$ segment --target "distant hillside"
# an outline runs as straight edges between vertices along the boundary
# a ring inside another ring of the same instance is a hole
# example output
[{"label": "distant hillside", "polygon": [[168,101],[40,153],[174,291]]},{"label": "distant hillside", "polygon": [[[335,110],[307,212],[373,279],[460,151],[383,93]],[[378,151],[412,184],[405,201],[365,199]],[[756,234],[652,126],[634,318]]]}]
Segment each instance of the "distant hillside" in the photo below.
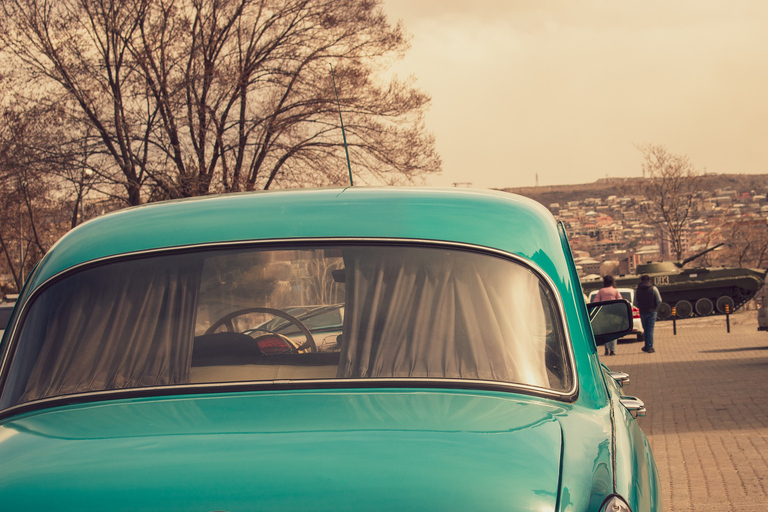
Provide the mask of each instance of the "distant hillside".
[{"label": "distant hillside", "polygon": [[[510,188],[501,189],[504,191],[521,195],[531,198],[546,206],[555,203],[565,204],[570,201],[582,201],[588,198],[603,198],[613,195],[632,195],[633,190],[637,191],[637,185],[641,178],[605,178],[592,183],[585,184],[550,186]],[[731,189],[741,192],[754,192],[760,194],[768,193],[768,174],[710,174],[703,177],[702,184],[702,189],[714,192],[717,189]]]}]

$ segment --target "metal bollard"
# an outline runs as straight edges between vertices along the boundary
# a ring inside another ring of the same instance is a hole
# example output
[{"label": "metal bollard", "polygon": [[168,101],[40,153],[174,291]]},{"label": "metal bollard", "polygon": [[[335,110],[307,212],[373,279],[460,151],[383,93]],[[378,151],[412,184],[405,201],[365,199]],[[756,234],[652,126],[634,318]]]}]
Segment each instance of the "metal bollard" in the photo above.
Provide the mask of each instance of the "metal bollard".
[{"label": "metal bollard", "polygon": [[726,323],[727,329],[727,333],[730,333],[730,323],[729,316],[730,308],[728,304],[726,304],[725,307]]},{"label": "metal bollard", "polygon": [[673,329],[673,335],[676,335],[676,307],[672,307],[672,311]]}]

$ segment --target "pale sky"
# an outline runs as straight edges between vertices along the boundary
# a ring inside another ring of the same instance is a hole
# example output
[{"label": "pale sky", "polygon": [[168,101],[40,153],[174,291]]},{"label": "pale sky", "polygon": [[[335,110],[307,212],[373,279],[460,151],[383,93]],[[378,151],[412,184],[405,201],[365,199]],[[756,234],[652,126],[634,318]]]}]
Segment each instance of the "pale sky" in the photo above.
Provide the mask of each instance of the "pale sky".
[{"label": "pale sky", "polygon": [[426,121],[443,159],[443,176],[430,178],[427,184],[442,186],[467,181],[480,188],[534,186],[537,173],[540,185],[587,183],[603,177],[641,176],[641,157],[636,145],[663,144],[673,153],[687,155],[699,170],[715,173],[768,173],[768,0],[384,0],[384,8],[393,23],[400,19],[413,38],[407,57],[392,68],[401,78],[414,74],[417,86],[433,96]]}]

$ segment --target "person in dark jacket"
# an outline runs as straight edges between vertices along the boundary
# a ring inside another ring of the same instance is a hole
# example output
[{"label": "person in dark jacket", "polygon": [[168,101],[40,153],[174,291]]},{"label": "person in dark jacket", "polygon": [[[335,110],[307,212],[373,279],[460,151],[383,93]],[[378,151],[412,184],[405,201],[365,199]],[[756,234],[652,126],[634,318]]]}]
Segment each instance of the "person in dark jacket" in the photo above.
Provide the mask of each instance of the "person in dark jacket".
[{"label": "person in dark jacket", "polygon": [[653,334],[657,315],[656,311],[662,300],[658,289],[651,284],[650,276],[643,274],[635,291],[633,303],[639,310],[641,323],[643,328],[645,340],[645,344],[642,350],[647,353],[651,353],[655,352],[653,345]]}]

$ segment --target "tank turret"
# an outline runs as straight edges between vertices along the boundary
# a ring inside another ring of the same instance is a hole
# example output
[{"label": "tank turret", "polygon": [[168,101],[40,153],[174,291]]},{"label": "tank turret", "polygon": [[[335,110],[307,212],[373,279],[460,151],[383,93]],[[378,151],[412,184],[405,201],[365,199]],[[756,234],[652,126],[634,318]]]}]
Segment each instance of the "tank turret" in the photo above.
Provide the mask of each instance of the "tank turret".
[{"label": "tank turret", "polygon": [[[764,283],[768,270],[720,267],[703,267],[683,268],[686,264],[724,245],[720,243],[681,261],[669,261],[649,262],[637,265],[634,275],[625,275],[615,276],[616,287],[636,287],[642,274],[648,274],[653,284],[658,288],[663,301],[657,310],[659,320],[672,318],[673,309],[678,318],[730,313],[734,312],[755,296]],[[587,294],[591,291],[602,287],[602,279],[582,280],[582,286]]]},{"label": "tank turret", "polygon": [[714,250],[724,245],[724,243],[719,243],[698,253],[680,262],[676,262],[675,265],[681,268],[686,264]]}]

